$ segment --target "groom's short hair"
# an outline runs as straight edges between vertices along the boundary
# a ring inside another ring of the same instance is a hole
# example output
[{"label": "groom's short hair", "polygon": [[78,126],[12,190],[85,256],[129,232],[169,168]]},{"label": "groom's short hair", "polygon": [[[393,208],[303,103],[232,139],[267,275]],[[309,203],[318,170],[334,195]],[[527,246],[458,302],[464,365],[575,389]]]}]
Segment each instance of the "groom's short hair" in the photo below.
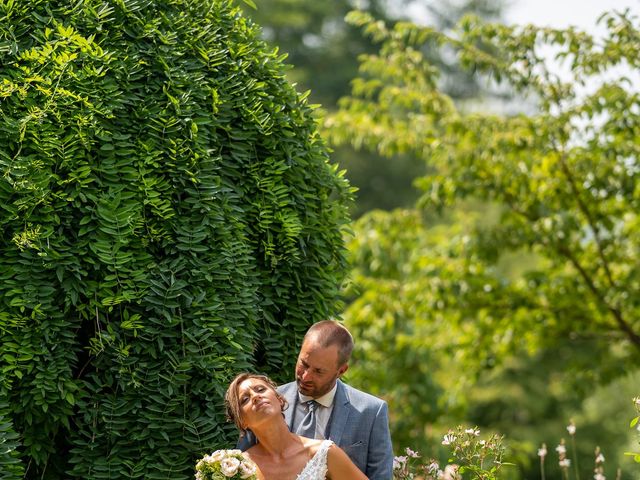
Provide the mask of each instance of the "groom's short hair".
[{"label": "groom's short hair", "polygon": [[303,340],[303,343],[311,338],[323,348],[327,348],[335,344],[338,349],[338,364],[343,365],[349,362],[354,345],[353,337],[347,328],[337,321],[333,320],[325,320],[313,324],[307,331]]}]

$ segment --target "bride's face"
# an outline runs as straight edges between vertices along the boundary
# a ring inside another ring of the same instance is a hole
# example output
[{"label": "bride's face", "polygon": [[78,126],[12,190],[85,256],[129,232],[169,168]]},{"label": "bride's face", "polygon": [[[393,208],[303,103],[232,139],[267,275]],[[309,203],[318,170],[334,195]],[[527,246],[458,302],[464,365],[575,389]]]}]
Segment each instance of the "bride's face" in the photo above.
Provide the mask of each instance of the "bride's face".
[{"label": "bride's face", "polygon": [[254,378],[249,378],[241,382],[238,388],[238,398],[242,421],[244,428],[250,428],[258,420],[274,413],[280,414],[282,410],[282,401],[275,390],[262,380]]}]

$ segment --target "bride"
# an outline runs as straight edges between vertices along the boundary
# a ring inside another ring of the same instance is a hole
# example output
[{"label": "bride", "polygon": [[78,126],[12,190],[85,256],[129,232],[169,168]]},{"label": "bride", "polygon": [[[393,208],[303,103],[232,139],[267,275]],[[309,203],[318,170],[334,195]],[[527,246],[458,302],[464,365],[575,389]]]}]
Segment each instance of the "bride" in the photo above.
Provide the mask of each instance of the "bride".
[{"label": "bride", "polygon": [[266,376],[247,373],[240,373],[230,384],[225,395],[227,415],[243,433],[249,428],[256,436],[258,443],[244,452],[244,456],[253,461],[258,467],[258,480],[367,480],[366,476],[356,467],[343,450],[329,440],[317,440],[299,436],[290,432],[284,420],[282,412],[287,406],[287,402],[276,390],[276,384]]}]

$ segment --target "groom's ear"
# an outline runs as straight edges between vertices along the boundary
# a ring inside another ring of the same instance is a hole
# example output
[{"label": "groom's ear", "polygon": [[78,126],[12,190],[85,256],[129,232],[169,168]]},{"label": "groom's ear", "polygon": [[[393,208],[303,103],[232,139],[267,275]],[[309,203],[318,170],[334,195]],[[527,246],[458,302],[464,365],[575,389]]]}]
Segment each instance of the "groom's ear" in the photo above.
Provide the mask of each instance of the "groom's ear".
[{"label": "groom's ear", "polygon": [[347,363],[346,363],[339,367],[338,372],[338,374],[339,378],[341,376],[348,370],[349,366]]}]

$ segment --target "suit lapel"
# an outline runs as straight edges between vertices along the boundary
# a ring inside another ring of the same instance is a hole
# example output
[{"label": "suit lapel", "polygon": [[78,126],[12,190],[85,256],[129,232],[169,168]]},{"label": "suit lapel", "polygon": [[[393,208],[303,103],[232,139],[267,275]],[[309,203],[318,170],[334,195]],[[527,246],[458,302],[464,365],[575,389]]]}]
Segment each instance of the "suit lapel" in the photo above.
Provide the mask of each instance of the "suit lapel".
[{"label": "suit lapel", "polygon": [[339,445],[350,413],[351,408],[350,403],[346,389],[343,383],[338,379],[336,394],[334,401],[334,406],[331,418],[330,439]]},{"label": "suit lapel", "polygon": [[294,381],[293,387],[289,388],[290,386],[284,389],[280,392],[288,403],[288,407],[284,411],[284,415],[285,421],[290,431],[293,431],[293,418],[296,407],[297,401],[297,389]]}]

